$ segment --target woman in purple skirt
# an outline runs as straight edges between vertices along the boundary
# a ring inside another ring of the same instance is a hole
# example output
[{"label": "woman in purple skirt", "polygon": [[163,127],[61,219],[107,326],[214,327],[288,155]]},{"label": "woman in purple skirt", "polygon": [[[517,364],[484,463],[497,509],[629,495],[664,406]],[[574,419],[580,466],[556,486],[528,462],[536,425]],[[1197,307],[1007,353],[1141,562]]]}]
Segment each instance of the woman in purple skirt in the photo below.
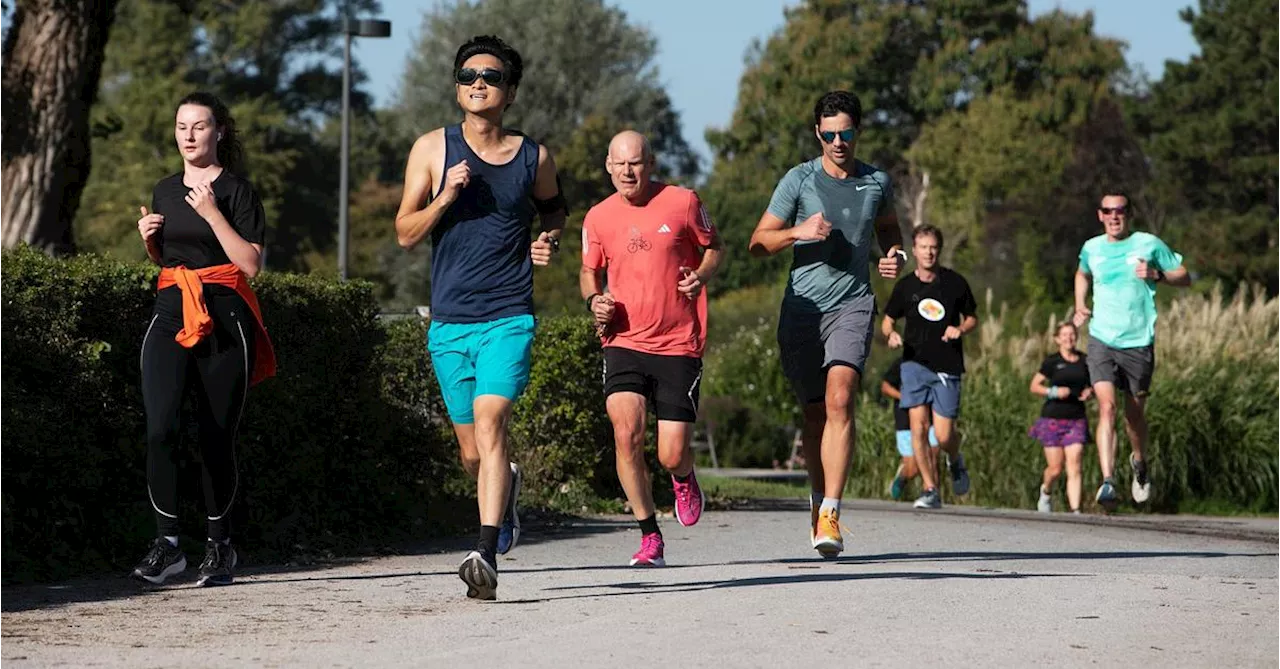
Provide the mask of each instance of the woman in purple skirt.
[{"label": "woman in purple skirt", "polygon": [[1047,513],[1052,510],[1050,490],[1065,466],[1067,473],[1067,497],[1072,512],[1079,513],[1082,493],[1082,478],[1081,473],[1084,445],[1089,439],[1089,428],[1084,402],[1090,398],[1092,392],[1085,354],[1076,349],[1078,334],[1076,327],[1069,321],[1058,325],[1054,338],[1059,350],[1045,359],[1040,368],[1031,381],[1030,392],[1046,398],[1039,417],[1028,434],[1042,443],[1047,463],[1043,475],[1037,507],[1039,511]]}]

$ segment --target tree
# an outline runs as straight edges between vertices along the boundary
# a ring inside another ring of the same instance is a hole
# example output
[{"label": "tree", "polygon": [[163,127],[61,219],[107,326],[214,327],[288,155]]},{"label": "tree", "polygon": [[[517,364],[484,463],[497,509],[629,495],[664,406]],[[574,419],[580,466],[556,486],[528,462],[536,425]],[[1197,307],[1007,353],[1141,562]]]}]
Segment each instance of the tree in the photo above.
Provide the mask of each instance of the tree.
[{"label": "tree", "polygon": [[117,0],[25,0],[17,2],[3,42],[3,102],[6,124],[3,139],[3,199],[2,212],[4,248],[26,243],[50,252],[65,253],[74,249],[71,223],[79,205],[84,184],[90,172],[89,112],[97,91],[105,47],[115,16]]},{"label": "tree", "polygon": [[[1018,1],[943,0],[931,3],[903,0],[853,4],[836,0],[810,0],[788,11],[785,25],[764,44],[754,44],[747,56],[747,68],[740,82],[737,105],[729,128],[706,133],[717,159],[707,185],[707,205],[731,249],[742,251],[777,182],[788,168],[819,153],[812,131],[812,108],[821,93],[841,88],[858,94],[864,109],[863,130],[857,147],[860,158],[892,173],[904,205],[923,201],[919,186],[927,176],[913,170],[905,155],[925,126],[946,111],[966,103],[982,81],[969,73],[948,78],[920,74],[939,52],[954,60],[972,59],[966,50],[1010,30],[1009,26],[1025,20],[1025,7]],[[715,286],[722,290],[769,281],[787,266],[783,255],[764,261],[745,259],[744,253],[730,255]],[[944,63],[933,68],[941,73],[973,70]]]},{"label": "tree", "polygon": [[1188,266],[1197,274],[1226,280],[1262,283],[1274,295],[1277,291],[1277,121],[1277,4],[1274,0],[1200,0],[1198,12],[1187,8],[1180,15],[1191,27],[1202,52],[1185,63],[1168,61],[1165,75],[1133,109],[1133,117],[1151,160],[1155,191],[1172,209],[1167,231],[1187,255]]},{"label": "tree", "polygon": [[[1098,196],[1082,187],[1095,188],[1096,165],[1110,161],[1106,154],[1126,147],[1126,126],[1114,111],[1112,82],[1125,66],[1118,42],[1095,36],[1091,14],[1072,15],[1057,10],[1013,27],[1013,32],[976,45],[948,44],[916,73],[921,81],[933,75],[939,83],[925,99],[964,99],[952,109],[936,107],[939,117],[921,133],[907,155],[918,169],[932,176],[933,187],[927,210],[933,223],[949,232],[947,261],[975,268],[986,284],[1004,288],[1007,297],[1018,291],[1032,300],[1056,299],[1070,293],[1069,269],[1073,269],[1079,244],[1097,232],[1096,219],[1089,215]],[[1114,145],[1099,148],[1095,142],[1100,133],[1111,139]],[[1106,117],[1110,125],[1095,122]]]},{"label": "tree", "polygon": [[[424,15],[420,36],[407,62],[395,107],[401,133],[410,138],[461,119],[453,90],[453,58],[460,45],[477,34],[495,34],[521,52],[525,72],[517,96],[506,118],[506,123],[553,150],[571,212],[561,256],[551,268],[535,271],[535,297],[541,311],[580,307],[577,286],[577,228],[585,211],[612,191],[603,167],[609,140],[616,132],[630,128],[646,134],[659,161],[659,178],[686,183],[696,175],[698,161],[681,135],[679,118],[659,80],[655,65],[656,42],[646,29],[629,23],[625,13],[598,0],[494,0],[474,3],[463,0],[441,4]],[[397,295],[416,293],[425,298],[426,255],[399,265],[390,279]]]},{"label": "tree", "polygon": [[656,42],[646,29],[628,23],[625,13],[598,0],[495,0],[477,3],[462,1],[441,5],[424,16],[420,37],[408,59],[396,106],[413,136],[458,121],[461,116],[453,94],[453,57],[459,45],[477,34],[496,34],[517,49],[524,59],[524,75],[515,104],[509,110],[506,123],[556,151],[568,145],[577,129],[592,115],[610,121],[614,132],[631,127],[647,135],[661,163],[663,173],[674,178],[692,178],[697,172],[696,158],[681,136],[678,116],[660,83],[655,65]]},{"label": "tree", "polygon": [[[271,268],[307,271],[336,246],[337,176],[338,149],[336,123],[341,97],[340,31],[336,24],[341,12],[376,12],[379,4],[373,0],[244,0],[212,6],[205,3],[138,0],[121,5],[119,30],[128,35],[144,35],[148,38],[113,40],[108,46],[99,104],[94,108],[95,150],[101,164],[111,165],[110,171],[94,172],[85,190],[88,205],[75,225],[89,248],[124,257],[142,257],[133,228],[139,205],[149,203],[151,188],[158,179],[177,170],[181,164],[173,150],[173,113],[180,96],[198,88],[214,92],[228,103],[244,144],[247,174],[261,196],[268,214],[267,263]],[[356,87],[351,102],[358,117],[368,114],[369,98]],[[353,82],[358,86],[364,78],[357,67]]]},{"label": "tree", "polygon": [[[1016,280],[1022,255],[1036,265],[1040,246],[1019,248],[1016,235],[989,235],[1000,228],[1015,228],[1029,244],[1038,237],[1027,225],[1043,223],[1027,209],[1051,192],[1073,155],[1074,130],[1090,118],[1096,104],[1107,97],[1109,81],[1123,66],[1119,43],[1092,34],[1092,17],[1055,12],[1030,22],[1023,1],[943,0],[927,3],[905,0],[865,3],[811,0],[787,13],[787,24],[764,45],[757,45],[749,55],[733,120],[728,129],[707,133],[717,159],[707,187],[707,202],[730,247],[742,250],[777,181],[788,168],[819,153],[812,131],[812,104],[827,90],[843,88],[859,95],[865,112],[857,151],[860,158],[890,172],[895,181],[900,217],[913,224],[932,222],[947,231],[949,249],[962,264],[1015,268],[1006,278]],[[769,281],[786,267],[786,257],[748,261],[728,261],[718,285],[722,289]],[[1001,243],[978,247],[985,237]]]}]

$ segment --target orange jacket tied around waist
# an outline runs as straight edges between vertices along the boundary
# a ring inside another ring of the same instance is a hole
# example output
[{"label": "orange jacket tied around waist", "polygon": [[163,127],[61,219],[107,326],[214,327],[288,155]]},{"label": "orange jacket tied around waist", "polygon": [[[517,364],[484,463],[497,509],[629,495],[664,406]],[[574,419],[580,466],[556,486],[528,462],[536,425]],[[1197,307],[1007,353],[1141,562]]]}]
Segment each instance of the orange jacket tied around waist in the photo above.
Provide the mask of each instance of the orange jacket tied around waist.
[{"label": "orange jacket tied around waist", "polygon": [[208,283],[230,287],[246,302],[255,317],[255,359],[249,385],[253,385],[274,375],[276,370],[276,360],[273,347],[266,331],[257,299],[245,276],[236,265],[230,263],[192,270],[185,267],[163,268],[160,272],[157,289],[162,290],[177,284],[182,294],[183,327],[174,338],[184,348],[192,348],[213,330],[213,321],[208,312],[204,301],[203,284]]}]

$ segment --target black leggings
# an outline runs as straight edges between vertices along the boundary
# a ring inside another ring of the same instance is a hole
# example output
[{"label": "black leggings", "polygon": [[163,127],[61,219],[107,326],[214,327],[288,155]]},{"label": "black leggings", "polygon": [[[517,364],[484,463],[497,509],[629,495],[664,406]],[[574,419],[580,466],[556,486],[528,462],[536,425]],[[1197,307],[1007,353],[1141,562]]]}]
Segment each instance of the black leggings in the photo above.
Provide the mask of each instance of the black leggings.
[{"label": "black leggings", "polygon": [[146,412],[148,453],[147,462],[148,490],[160,536],[175,536],[179,534],[177,479],[177,448],[182,436],[182,405],[189,389],[194,389],[209,539],[229,539],[229,514],[239,486],[234,444],[244,408],[255,351],[255,318],[243,300],[228,287],[205,286],[206,307],[214,323],[214,330],[192,349],[184,348],[173,338],[182,327],[181,292],[176,286],[160,291],[154,312],[142,344],[140,360],[144,406]]}]

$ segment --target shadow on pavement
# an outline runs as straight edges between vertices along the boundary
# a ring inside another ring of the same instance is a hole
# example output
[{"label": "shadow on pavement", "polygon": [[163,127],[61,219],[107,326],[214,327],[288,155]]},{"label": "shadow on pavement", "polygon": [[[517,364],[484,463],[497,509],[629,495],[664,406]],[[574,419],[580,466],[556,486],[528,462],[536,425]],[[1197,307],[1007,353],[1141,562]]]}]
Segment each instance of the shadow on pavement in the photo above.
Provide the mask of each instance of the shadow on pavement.
[{"label": "shadow on pavement", "polygon": [[1080,578],[1086,576],[1071,574],[1030,573],[951,573],[917,572],[851,573],[825,573],[818,573],[755,577],[735,579],[695,581],[683,583],[659,584],[651,582],[635,582],[601,585],[564,586],[544,589],[550,591],[597,589],[616,589],[624,591],[587,594],[574,594],[543,598],[498,601],[507,604],[525,604],[575,599],[688,592],[729,588],[889,579],[916,580],[949,580],[958,579],[981,580],[1019,580],[1033,578]]},{"label": "shadow on pavement", "polygon": [[[171,579],[163,586],[154,586],[136,581],[123,574],[105,574],[48,584],[4,585],[1,611],[10,612],[55,608],[77,603],[171,594],[195,589],[197,557],[188,553],[189,567],[185,572]],[[390,556],[419,556],[458,553],[460,559],[463,552],[475,546],[475,536],[465,536],[425,540],[397,546],[392,549],[350,557],[338,557],[296,564],[252,564],[252,555],[241,555],[250,559],[237,570],[238,581],[230,587],[258,584],[343,580],[386,579],[447,575],[456,577],[456,571],[409,571],[398,573],[326,576],[326,572],[370,560]],[[524,546],[580,537],[629,530],[635,523],[604,519],[557,516],[534,516],[534,521],[526,524],[519,543]],[[274,575],[307,574],[293,578],[273,578]],[[255,580],[242,580],[253,576]]]},{"label": "shadow on pavement", "polygon": [[[802,557],[759,560],[745,560],[675,565],[668,565],[664,571],[705,567],[755,566],[772,564],[789,566],[793,568],[816,567],[823,565],[856,565],[889,564],[905,562],[948,562],[1026,560],[1103,560],[1169,558],[1239,558],[1276,556],[1277,552],[1241,553],[1191,551],[1116,551],[1094,552],[1021,552],[979,551],[948,551],[939,552],[890,553],[873,555],[848,555],[828,560],[815,557]],[[638,568],[622,565],[578,566],[567,565],[550,567],[503,569],[502,573],[542,573],[609,570],[622,570],[633,571]]]}]

